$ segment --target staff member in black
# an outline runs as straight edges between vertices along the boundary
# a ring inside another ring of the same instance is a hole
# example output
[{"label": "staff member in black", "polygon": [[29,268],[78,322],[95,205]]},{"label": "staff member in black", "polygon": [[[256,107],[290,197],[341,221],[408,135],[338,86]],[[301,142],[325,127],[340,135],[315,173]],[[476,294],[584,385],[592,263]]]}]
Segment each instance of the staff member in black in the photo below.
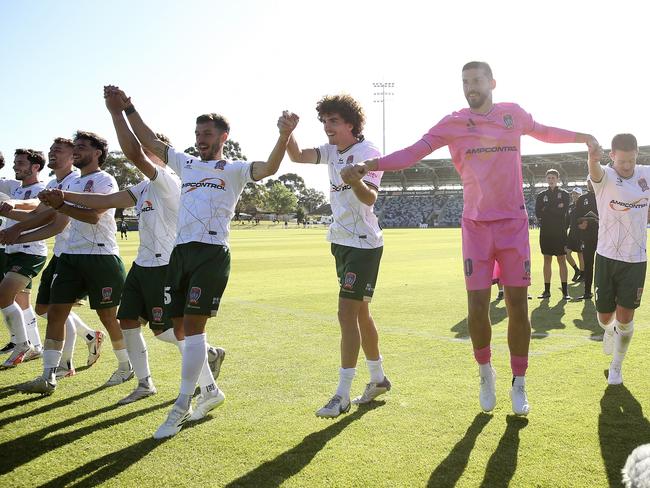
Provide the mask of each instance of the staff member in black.
[{"label": "staff member in black", "polygon": [[570,203],[570,197],[569,193],[557,187],[559,172],[554,169],[549,169],[546,173],[546,179],[549,186],[547,190],[540,192],[537,197],[535,211],[540,227],[540,246],[544,259],[543,271],[545,288],[542,294],[537,297],[545,300],[551,296],[550,290],[552,257],[556,256],[561,280],[563,299],[569,299],[567,284],[566,246],[567,242],[567,214]]},{"label": "staff member in black", "polygon": [[592,287],[593,279],[594,261],[598,238],[598,212],[596,204],[596,200],[591,181],[588,181],[588,191],[578,198],[575,211],[576,217],[580,231],[584,264],[584,269],[583,273],[584,281],[584,294],[577,299],[583,300],[592,299]]}]

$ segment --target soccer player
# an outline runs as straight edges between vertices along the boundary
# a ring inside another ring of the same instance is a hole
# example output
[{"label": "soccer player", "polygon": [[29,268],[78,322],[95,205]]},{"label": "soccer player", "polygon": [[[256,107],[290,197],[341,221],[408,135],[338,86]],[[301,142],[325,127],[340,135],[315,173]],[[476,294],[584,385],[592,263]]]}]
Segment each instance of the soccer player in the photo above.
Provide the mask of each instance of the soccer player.
[{"label": "soccer player", "polygon": [[597,248],[599,223],[598,222],[598,213],[595,195],[592,183],[589,180],[587,183],[588,191],[579,197],[576,203],[576,218],[580,232],[580,236],[584,267],[583,273],[584,293],[577,299],[586,300],[593,298],[592,290],[595,253]]},{"label": "soccer player", "polygon": [[360,404],[367,403],[391,389],[391,384],[384,372],[377,330],[369,308],[376,284],[383,247],[383,234],[372,208],[377,198],[382,172],[375,171],[365,174],[363,178],[349,180],[341,176],[340,171],[347,165],[380,156],[380,151],[362,135],[365,122],[365,115],[360,104],[349,95],[324,96],[317,104],[316,110],[329,142],[317,148],[300,149],[293,135],[290,139],[287,151],[292,161],[299,163],[327,164],[330,181],[330,198],[334,219],[329,227],[327,239],[331,244],[331,251],[335,261],[339,285],[338,315],[341,333],[339,382],[335,393],[325,405],[316,411],[316,416],[334,418],[350,409],[350,393],[360,349],[362,346],[370,373],[370,380],[363,394],[353,399],[351,403]]},{"label": "soccer player", "polygon": [[[133,391],[117,403],[123,405],[151,396],[157,392],[151,377],[146,343],[142,334],[140,322],[148,322],[156,338],[164,342],[172,343],[182,350],[183,343],[175,337],[171,320],[163,316],[164,298],[164,282],[169,258],[175,238],[180,194],[180,179],[151,153],[145,154],[127,124],[121,111],[125,106],[119,93],[107,92],[106,104],[111,114],[124,155],[149,178],[136,185],[116,193],[106,194],[77,193],[64,191],[63,200],[90,208],[127,208],[135,205],[138,212],[140,241],[138,253],[126,279],[117,316],[124,335],[127,349],[138,383]],[[201,373],[199,384],[204,388],[215,387],[211,367],[217,376],[225,354],[224,349],[208,347],[208,361]],[[168,143],[168,138],[158,133],[158,139]]]},{"label": "soccer player", "polygon": [[[574,275],[571,281],[575,283],[583,281],[584,262],[580,237],[580,231],[576,217],[576,203],[578,199],[582,194],[582,189],[579,187],[574,187],[570,194],[571,202],[568,211],[567,216],[569,227],[567,239],[567,244],[565,249],[566,253],[566,261],[574,269]],[[572,252],[576,252],[578,259],[577,265],[572,256]]]},{"label": "soccer player", "polygon": [[[45,345],[43,374],[32,381],[22,384],[18,388],[27,393],[52,394],[57,386],[56,372],[61,360],[65,334],[65,322],[75,301],[88,294],[91,309],[95,310],[111,339],[118,366],[105,385],[114,386],[131,379],[134,375],[116,314],[124,281],[124,268],[116,241],[116,226],[113,209],[89,209],[65,202],[61,197],[61,189],[44,190],[39,196],[41,201],[64,216],[71,218],[67,244],[57,261],[51,289]],[[79,131],[75,134],[73,152],[74,164],[80,171],[80,176],[71,181],[65,190],[94,193],[113,193],[117,191],[117,184],[114,177],[100,169],[108,154],[107,141],[93,132]],[[54,226],[59,219],[52,223],[20,237],[17,242],[54,235],[61,230]]]},{"label": "soccer player", "polygon": [[[3,317],[15,337],[15,345],[9,357],[0,365],[0,369],[14,368],[23,361],[28,361],[42,356],[43,351],[35,315],[30,303],[30,292],[32,280],[43,268],[47,255],[47,245],[41,240],[27,244],[16,244],[8,245],[5,250],[7,257],[6,273],[0,284],[0,306]],[[11,194],[13,200],[28,200],[36,197],[46,186],[38,180],[39,173],[45,165],[45,159],[42,152],[29,149],[17,149],[15,153],[14,168],[16,180],[21,181],[21,186],[15,188]],[[10,219],[6,226],[10,226],[14,223]]]},{"label": "soccer player", "polygon": [[567,213],[570,203],[570,196],[567,191],[560,189],[557,185],[559,178],[559,171],[550,168],[546,173],[548,188],[537,195],[535,211],[540,227],[540,247],[544,261],[543,269],[544,285],[544,291],[537,298],[548,299],[551,295],[552,257],[556,257],[558,263],[563,299],[570,299],[568,293],[566,257],[567,233]]},{"label": "soccer player", "polygon": [[195,139],[200,158],[179,152],[159,139],[143,121],[133,105],[130,103],[124,111],[135,134],[143,147],[164,162],[180,176],[182,183],[176,243],[170,258],[166,280],[165,310],[174,323],[174,329],[185,331],[185,343],[183,354],[180,393],[166,420],[154,434],[154,438],[170,437],[179,432],[185,422],[203,418],[210,410],[223,403],[225,396],[219,388],[203,389],[193,410],[191,405],[192,395],[206,358],[207,350],[205,327],[208,319],[216,314],[228,279],[230,268],[230,254],[228,246],[229,227],[237,201],[245,185],[276,173],[283,158],[290,135],[298,121],[297,116],[284,112],[278,123],[280,134],[267,162],[228,161],[223,158],[223,145],[229,136],[230,126],[224,117],[214,113],[201,115],[196,120]]},{"label": "soccer player", "polygon": [[525,374],[527,369],[530,338],[530,325],[527,306],[527,288],[530,283],[530,255],[527,217],[523,192],[520,141],[521,135],[530,135],[542,141],[556,143],[585,142],[596,143],[592,136],[541,125],[515,103],[493,103],[491,95],[497,84],[487,63],[474,61],[466,64],[462,70],[463,90],[469,106],[444,118],[412,146],[383,157],[345,168],[346,177],[360,179],[370,171],[399,170],[413,165],[436,149],[447,145],[464,187],[464,210],[462,224],[462,238],[464,271],[468,293],[468,324],[475,357],[479,365],[480,387],[479,397],[481,408],[489,413],[496,405],[495,372],[490,363],[491,329],[489,315],[490,288],[495,259],[499,261],[508,315],[508,340],[513,378],[510,394],[514,413],[525,416],[530,409],[525,388]]},{"label": "soccer player", "polygon": [[[73,364],[73,357],[74,347],[77,335],[81,336],[85,341],[89,351],[87,366],[93,365],[99,357],[104,335],[101,331],[96,331],[87,326],[76,313],[71,312],[66,320],[66,339],[64,344],[61,365],[57,371],[57,378],[72,376],[76,373]],[[5,202],[0,209],[0,214],[7,216],[17,222],[0,233],[0,241],[15,242],[22,233],[42,226],[53,221],[56,214],[42,202],[32,211],[16,208],[9,202]],[[73,167],[73,144],[72,140],[58,136],[53,142],[48,153],[48,168],[54,172],[55,176],[47,185],[45,189],[62,188],[66,186],[75,178],[79,176],[79,172]],[[69,231],[66,219],[61,219],[61,223],[67,224],[62,231],[56,234],[53,255],[42,273],[36,300],[35,314],[46,319],[49,306],[50,290],[57,261],[67,242]]]},{"label": "soccer player", "polygon": [[604,330],[603,347],[606,354],[613,354],[608,376],[608,383],[614,385],[623,383],[622,364],[633,334],[635,309],[640,306],[645,279],[647,262],[646,244],[647,240],[648,202],[650,197],[650,166],[636,166],[638,154],[637,139],[631,134],[618,134],[613,138],[610,152],[611,166],[600,166],[602,151],[599,147],[591,148],[588,156],[589,177],[594,188],[599,218],[599,225],[595,267],[595,295],[598,321]]}]

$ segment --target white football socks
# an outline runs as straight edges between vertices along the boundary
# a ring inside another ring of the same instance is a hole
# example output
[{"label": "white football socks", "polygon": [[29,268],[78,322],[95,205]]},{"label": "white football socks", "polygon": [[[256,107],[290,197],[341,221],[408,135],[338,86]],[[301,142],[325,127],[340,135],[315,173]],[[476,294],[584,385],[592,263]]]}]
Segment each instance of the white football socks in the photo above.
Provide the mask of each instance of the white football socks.
[{"label": "white football socks", "polygon": [[140,381],[151,376],[151,374],[148,359],[148,349],[140,326],[132,329],[123,329],[122,331],[126,344],[126,348],[128,352],[128,357],[133,367],[136,376]]}]

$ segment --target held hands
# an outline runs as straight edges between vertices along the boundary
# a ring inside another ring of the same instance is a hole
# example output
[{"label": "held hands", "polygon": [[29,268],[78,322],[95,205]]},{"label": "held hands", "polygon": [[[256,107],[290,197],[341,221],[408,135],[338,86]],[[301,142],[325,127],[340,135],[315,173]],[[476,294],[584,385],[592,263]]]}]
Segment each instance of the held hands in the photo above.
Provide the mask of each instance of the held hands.
[{"label": "held hands", "polygon": [[594,139],[587,142],[588,150],[588,157],[589,161],[600,161],[603,156],[603,150],[599,143]]},{"label": "held hands", "polygon": [[280,134],[284,136],[290,136],[293,131],[296,127],[299,121],[299,116],[286,110],[285,110],[280,117],[277,124]]},{"label": "held hands", "polygon": [[14,210],[14,206],[7,201],[5,201],[0,204],[0,216],[7,216],[7,214],[13,210]]},{"label": "held hands", "polygon": [[44,190],[39,193],[38,197],[42,203],[54,209],[59,209],[64,203],[64,193],[59,189],[52,189],[48,190]]},{"label": "held hands", "polygon": [[341,177],[345,183],[351,185],[356,183],[362,179],[368,172],[367,166],[363,163],[359,163],[352,165],[347,165],[342,169],[340,173]]},{"label": "held hands", "polygon": [[116,86],[112,85],[104,86],[104,93],[105,103],[110,113],[119,113],[124,110],[131,105],[131,101],[130,97],[127,97],[125,93]]}]

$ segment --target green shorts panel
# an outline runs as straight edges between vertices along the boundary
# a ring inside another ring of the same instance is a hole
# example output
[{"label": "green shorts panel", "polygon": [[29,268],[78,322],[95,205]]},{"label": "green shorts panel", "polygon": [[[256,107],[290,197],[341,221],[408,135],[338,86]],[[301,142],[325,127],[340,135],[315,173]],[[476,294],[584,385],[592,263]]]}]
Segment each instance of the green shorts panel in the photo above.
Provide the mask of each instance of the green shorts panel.
[{"label": "green shorts panel", "polygon": [[337,276],[339,281],[340,288],[339,297],[362,301],[370,302],[372,298],[376,284],[383,248],[365,249],[350,247],[332,243],[331,246],[331,252],[335,259]]},{"label": "green shorts panel", "polygon": [[36,302],[37,304],[48,305],[50,301],[51,286],[55,271],[58,258],[57,256],[53,255],[41,275],[41,279],[37,294]]},{"label": "green shorts panel", "polygon": [[62,304],[73,303],[87,294],[89,298],[90,308],[95,309],[111,308],[119,305],[125,276],[124,266],[120,257],[113,255],[80,255],[63,253],[58,258],[52,282],[50,297],[50,304]]},{"label": "green shorts panel", "polygon": [[32,280],[41,270],[45,264],[46,260],[46,256],[41,256],[23,253],[20,252],[7,254],[7,263],[6,272],[13,272],[29,278],[29,282],[25,288],[30,290],[32,287]]},{"label": "green shorts panel", "polygon": [[148,323],[152,330],[164,331],[172,327],[172,322],[164,313],[164,286],[168,266],[148,267],[143,267],[133,263],[127,275],[122,292],[120,305],[117,315],[118,319],[140,320]]},{"label": "green shorts panel", "polygon": [[224,246],[193,242],[177,245],[172,252],[165,282],[165,288],[169,295],[165,302],[165,310],[170,318],[180,317],[184,315],[196,315],[215,316],[228,281],[230,269],[230,253],[228,248]]},{"label": "green shorts panel", "polygon": [[596,306],[597,311],[601,313],[609,313],[615,311],[617,305],[630,309],[637,309],[640,305],[645,279],[647,262],[631,263],[615,260],[596,254],[594,278]]}]

